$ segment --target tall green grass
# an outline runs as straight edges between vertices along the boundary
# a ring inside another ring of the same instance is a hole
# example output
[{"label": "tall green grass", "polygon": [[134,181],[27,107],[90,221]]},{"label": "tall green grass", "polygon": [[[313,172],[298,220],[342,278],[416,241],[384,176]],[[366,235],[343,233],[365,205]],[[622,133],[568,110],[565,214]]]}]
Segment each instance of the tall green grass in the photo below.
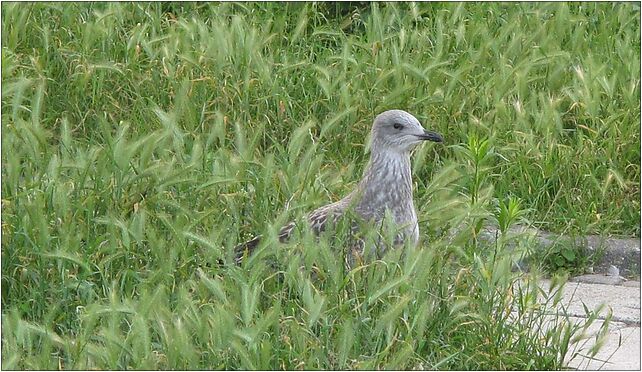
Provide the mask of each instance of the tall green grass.
[{"label": "tall green grass", "polygon": [[[533,278],[509,272],[514,257],[505,250],[507,243],[528,251],[529,240],[505,234],[494,247],[477,238],[483,226],[494,223],[505,233],[514,222],[531,223],[552,231],[639,235],[640,65],[639,7],[628,4],[412,4],[372,4],[360,6],[327,3],[253,4],[140,3],[30,4],[2,3],[2,368],[56,369],[193,368],[261,368],[265,369],[346,368],[558,369],[573,353],[569,346],[595,318],[578,325],[560,315],[546,328],[547,312],[559,308],[558,288],[539,290]],[[317,243],[310,235],[285,248],[268,241],[262,251],[240,268],[229,264],[233,245],[260,231],[270,237],[283,222],[345,194],[355,185],[367,160],[366,137],[374,114],[389,108],[403,108],[415,114],[426,126],[444,134],[447,146],[424,146],[416,152],[413,164],[423,243],[415,250],[403,250],[349,271],[342,266],[340,241]]]}]

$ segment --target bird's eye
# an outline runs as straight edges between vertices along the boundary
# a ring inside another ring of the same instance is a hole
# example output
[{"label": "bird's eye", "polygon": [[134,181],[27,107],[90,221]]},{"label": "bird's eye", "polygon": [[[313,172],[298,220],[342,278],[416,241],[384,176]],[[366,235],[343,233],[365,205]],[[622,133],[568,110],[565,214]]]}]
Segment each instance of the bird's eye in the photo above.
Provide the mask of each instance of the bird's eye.
[{"label": "bird's eye", "polygon": [[403,125],[399,123],[395,123],[393,126],[394,128],[399,130],[400,129],[404,126]]}]

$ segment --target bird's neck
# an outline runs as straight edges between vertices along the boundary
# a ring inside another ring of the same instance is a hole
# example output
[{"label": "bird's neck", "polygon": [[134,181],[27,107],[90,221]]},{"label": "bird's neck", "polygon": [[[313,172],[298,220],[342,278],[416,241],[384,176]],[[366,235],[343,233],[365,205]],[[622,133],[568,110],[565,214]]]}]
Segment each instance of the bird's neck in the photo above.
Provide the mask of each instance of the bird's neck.
[{"label": "bird's neck", "polygon": [[377,151],[371,153],[371,158],[364,172],[364,176],[360,185],[360,189],[364,194],[375,193],[385,190],[394,194],[399,193],[400,196],[409,198],[412,201],[412,190],[410,154],[406,152],[402,153],[394,151]]}]

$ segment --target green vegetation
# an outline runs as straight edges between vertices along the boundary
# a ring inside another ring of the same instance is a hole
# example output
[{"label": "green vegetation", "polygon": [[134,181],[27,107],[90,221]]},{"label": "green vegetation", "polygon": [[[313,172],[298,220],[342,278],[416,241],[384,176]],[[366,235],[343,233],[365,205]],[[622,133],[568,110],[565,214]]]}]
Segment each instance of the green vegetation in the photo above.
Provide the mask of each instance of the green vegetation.
[{"label": "green vegetation", "polygon": [[[557,369],[576,353],[571,345],[583,339],[599,308],[582,324],[571,323],[560,310],[559,283],[540,290],[534,276],[510,272],[512,261],[531,248],[525,238],[505,234],[491,247],[478,238],[482,227],[496,224],[503,233],[516,223],[530,223],[550,231],[634,235],[640,234],[640,38],[639,5],[602,3],[508,4],[431,3],[411,4],[256,3],[250,4],[142,3],[2,3],[2,367],[8,369],[309,369],[316,368]],[[276,244],[275,232],[282,223],[341,196],[354,186],[367,160],[365,137],[375,114],[389,108],[403,108],[446,137],[446,144],[421,146],[412,161],[423,242],[417,249],[403,249],[348,271],[342,266],[341,240],[316,242],[308,235],[285,247]],[[260,252],[239,268],[230,264],[232,246],[258,231],[269,236]]]},{"label": "green vegetation", "polygon": [[549,247],[542,247],[539,249],[534,249],[530,259],[534,262],[540,262],[542,266],[546,271],[560,274],[561,275],[581,275],[586,273],[587,269],[595,264],[603,254],[603,249],[593,252],[587,248],[583,241],[579,239],[567,238],[560,238],[552,243]]}]

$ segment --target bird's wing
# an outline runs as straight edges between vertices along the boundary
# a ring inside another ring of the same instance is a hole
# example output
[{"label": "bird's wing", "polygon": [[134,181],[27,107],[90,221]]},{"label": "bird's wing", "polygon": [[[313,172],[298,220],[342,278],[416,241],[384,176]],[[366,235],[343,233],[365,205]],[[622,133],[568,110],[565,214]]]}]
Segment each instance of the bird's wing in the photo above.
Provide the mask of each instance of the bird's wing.
[{"label": "bird's wing", "polygon": [[[256,249],[259,245],[263,235],[257,235],[257,236],[246,242],[239,244],[234,249],[235,263],[240,264],[245,257],[249,257]],[[280,243],[284,243],[288,241],[296,224],[292,221],[281,228],[278,235]]]},{"label": "bird's wing", "polygon": [[[326,222],[331,214],[334,223],[340,215],[337,212],[335,204],[330,204],[319,208],[308,214],[307,218],[309,226],[314,234],[318,235],[326,229]],[[280,243],[285,243],[289,240],[296,226],[296,222],[292,221],[281,228],[278,235]]]},{"label": "bird's wing", "polygon": [[245,257],[249,257],[258,246],[262,238],[261,234],[257,236],[250,240],[246,242],[242,243],[238,245],[234,248],[234,260],[236,264],[240,264]]},{"label": "bird's wing", "polygon": [[296,225],[297,224],[293,221],[287,224],[280,229],[278,236],[281,243],[285,243],[288,241],[292,234],[293,229],[294,229]]},{"label": "bird's wing", "polygon": [[345,211],[345,204],[342,200],[334,203],[323,206],[315,210],[308,215],[308,222],[310,227],[315,234],[318,235],[327,229],[327,225],[329,219],[333,225],[336,221],[344,215]]},{"label": "bird's wing", "polygon": [[[328,217],[331,217],[332,222],[335,223],[343,214],[343,204],[340,202],[329,204],[319,208],[310,213],[307,217],[308,223],[314,234],[318,235],[326,229],[327,225]],[[234,249],[235,257],[235,261],[238,265],[244,258],[250,256],[258,246],[263,236],[259,235],[248,241],[238,245]],[[278,237],[280,242],[284,243],[288,242],[296,226],[296,222],[292,221],[282,227],[279,231]]]}]

